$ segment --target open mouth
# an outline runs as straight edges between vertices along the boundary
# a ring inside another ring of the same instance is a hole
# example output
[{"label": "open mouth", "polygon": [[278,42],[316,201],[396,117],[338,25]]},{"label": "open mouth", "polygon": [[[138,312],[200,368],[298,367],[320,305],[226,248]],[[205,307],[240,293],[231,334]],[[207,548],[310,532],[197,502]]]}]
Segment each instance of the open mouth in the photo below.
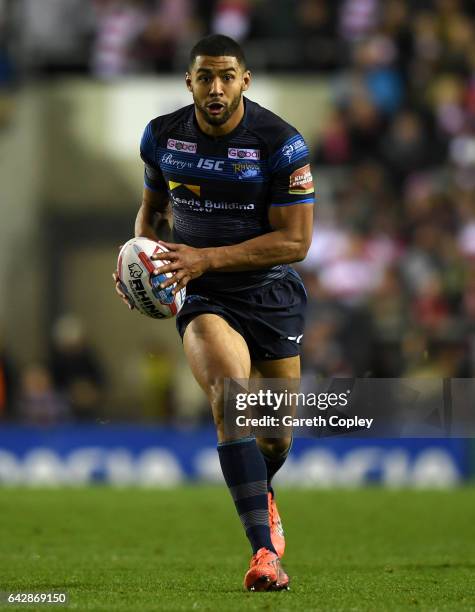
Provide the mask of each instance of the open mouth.
[{"label": "open mouth", "polygon": [[224,108],[224,104],[218,102],[214,102],[207,105],[207,107],[208,111],[212,114],[219,114]]}]

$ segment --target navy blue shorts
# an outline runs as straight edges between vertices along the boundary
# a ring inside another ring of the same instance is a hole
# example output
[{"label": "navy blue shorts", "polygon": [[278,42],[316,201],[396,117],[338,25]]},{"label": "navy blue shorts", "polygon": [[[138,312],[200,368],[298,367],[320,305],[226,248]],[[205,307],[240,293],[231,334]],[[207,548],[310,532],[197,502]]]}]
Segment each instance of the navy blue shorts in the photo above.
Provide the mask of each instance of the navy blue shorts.
[{"label": "navy blue shorts", "polygon": [[229,293],[221,293],[208,291],[203,288],[194,291],[187,295],[185,302],[176,319],[177,328],[182,338],[189,322],[198,315],[208,313],[219,315],[246,340],[252,360],[265,360],[280,359],[299,355],[304,329],[304,319],[307,301],[306,293],[302,280],[295,270],[290,269],[284,277],[261,287]]}]

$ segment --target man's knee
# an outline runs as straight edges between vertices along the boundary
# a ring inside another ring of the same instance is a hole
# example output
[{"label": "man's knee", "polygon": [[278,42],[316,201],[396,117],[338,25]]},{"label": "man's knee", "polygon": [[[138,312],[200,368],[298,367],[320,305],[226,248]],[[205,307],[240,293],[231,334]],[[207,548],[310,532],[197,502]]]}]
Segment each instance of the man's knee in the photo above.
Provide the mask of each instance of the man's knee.
[{"label": "man's knee", "polygon": [[224,379],[216,377],[208,381],[206,392],[212,411],[213,420],[217,431],[219,440],[223,442],[224,436]]},{"label": "man's knee", "polygon": [[208,381],[207,387],[207,391],[208,399],[214,411],[215,406],[218,409],[224,407],[224,380],[219,377],[214,377]]},{"label": "man's knee", "polygon": [[286,437],[272,438],[266,438],[258,437],[257,440],[260,450],[266,455],[270,457],[279,457],[286,454],[289,451],[292,439],[291,436],[284,436]]}]

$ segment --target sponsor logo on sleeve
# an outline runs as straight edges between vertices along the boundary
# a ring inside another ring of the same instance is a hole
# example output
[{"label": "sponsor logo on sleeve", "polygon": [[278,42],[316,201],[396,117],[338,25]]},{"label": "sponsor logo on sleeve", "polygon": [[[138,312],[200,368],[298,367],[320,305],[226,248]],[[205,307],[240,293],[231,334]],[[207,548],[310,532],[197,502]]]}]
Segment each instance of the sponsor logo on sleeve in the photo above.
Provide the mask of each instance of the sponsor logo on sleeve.
[{"label": "sponsor logo on sleeve", "polygon": [[228,158],[234,159],[249,160],[260,160],[260,150],[256,149],[248,149],[232,148],[228,148]]},{"label": "sponsor logo on sleeve", "polygon": [[304,140],[301,138],[291,144],[287,144],[282,147],[282,154],[288,158],[289,163],[290,163],[294,155],[306,146]]},{"label": "sponsor logo on sleeve", "polygon": [[167,142],[167,149],[189,153],[196,153],[197,149],[197,144],[170,138]]},{"label": "sponsor logo on sleeve", "polygon": [[289,144],[291,145],[285,145],[282,149],[282,151],[283,155],[287,157],[290,163],[294,150],[293,145]]},{"label": "sponsor logo on sleeve", "polygon": [[289,194],[302,195],[313,193],[314,190],[313,179],[311,172],[310,165],[309,164],[297,169],[290,175],[289,184]]}]

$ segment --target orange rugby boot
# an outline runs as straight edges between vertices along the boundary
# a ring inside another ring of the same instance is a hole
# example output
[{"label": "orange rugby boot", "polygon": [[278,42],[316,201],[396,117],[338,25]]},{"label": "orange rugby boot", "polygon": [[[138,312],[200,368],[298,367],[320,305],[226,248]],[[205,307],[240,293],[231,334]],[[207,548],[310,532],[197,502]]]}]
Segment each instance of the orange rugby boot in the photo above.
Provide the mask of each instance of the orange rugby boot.
[{"label": "orange rugby boot", "polygon": [[285,537],[281,519],[277,507],[273,494],[268,491],[268,501],[269,523],[272,543],[280,559],[283,557],[285,549]]},{"label": "orange rugby boot", "polygon": [[275,553],[265,548],[261,548],[252,556],[249,569],[246,574],[244,580],[244,587],[249,591],[271,591],[286,590],[289,586],[289,578],[281,566],[279,558]]}]

